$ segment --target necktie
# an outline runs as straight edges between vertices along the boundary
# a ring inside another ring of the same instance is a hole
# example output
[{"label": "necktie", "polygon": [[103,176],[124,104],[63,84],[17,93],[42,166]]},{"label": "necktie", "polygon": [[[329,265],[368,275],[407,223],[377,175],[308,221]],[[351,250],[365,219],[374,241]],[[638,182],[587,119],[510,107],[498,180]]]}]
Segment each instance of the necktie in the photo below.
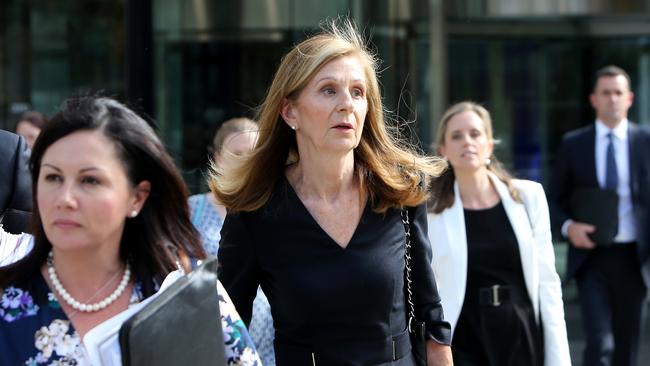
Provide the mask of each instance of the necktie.
[{"label": "necktie", "polygon": [[613,136],[612,132],[609,132],[607,136],[608,140],[608,144],[606,152],[606,162],[605,183],[604,188],[609,189],[616,190],[618,185],[618,176],[615,155]]}]

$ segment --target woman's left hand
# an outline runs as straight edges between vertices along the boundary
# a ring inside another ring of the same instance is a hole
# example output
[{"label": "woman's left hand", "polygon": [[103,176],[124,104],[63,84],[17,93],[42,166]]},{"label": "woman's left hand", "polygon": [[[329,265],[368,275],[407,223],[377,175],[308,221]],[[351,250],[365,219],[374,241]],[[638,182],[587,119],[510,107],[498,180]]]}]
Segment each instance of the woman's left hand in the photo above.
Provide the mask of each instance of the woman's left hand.
[{"label": "woman's left hand", "polygon": [[447,345],[436,343],[435,341],[429,340],[427,343],[427,360],[428,366],[453,366],[453,361],[452,356],[451,347]]}]

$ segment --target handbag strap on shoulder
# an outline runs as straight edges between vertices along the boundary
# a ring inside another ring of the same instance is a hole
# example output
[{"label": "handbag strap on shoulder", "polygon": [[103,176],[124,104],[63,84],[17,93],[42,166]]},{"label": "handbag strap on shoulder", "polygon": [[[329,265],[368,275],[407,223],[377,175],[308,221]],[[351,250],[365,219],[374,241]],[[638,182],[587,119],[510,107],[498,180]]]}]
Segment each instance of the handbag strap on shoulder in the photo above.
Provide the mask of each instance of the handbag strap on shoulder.
[{"label": "handbag strap on shoulder", "polygon": [[405,233],[405,274],[407,295],[408,315],[408,330],[410,334],[412,331],[411,323],[415,320],[415,314],[413,298],[412,283],[411,252],[411,240],[410,223],[408,211],[406,208],[401,208],[401,218],[404,225]]}]

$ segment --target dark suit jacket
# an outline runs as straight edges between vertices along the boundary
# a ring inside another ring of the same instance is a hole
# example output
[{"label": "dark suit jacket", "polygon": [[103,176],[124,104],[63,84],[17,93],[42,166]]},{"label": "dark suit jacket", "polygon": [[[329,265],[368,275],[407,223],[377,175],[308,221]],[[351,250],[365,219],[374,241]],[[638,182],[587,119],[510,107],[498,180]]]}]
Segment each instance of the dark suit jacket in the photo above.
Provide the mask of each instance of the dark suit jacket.
[{"label": "dark suit jacket", "polygon": [[0,221],[3,225],[4,230],[13,233],[18,233],[26,231],[31,217],[32,205],[32,189],[31,178],[28,165],[30,155],[30,151],[22,137],[4,130],[0,130]]},{"label": "dark suit jacket", "polygon": [[[567,133],[564,137],[557,154],[554,172],[548,194],[553,229],[556,234],[560,235],[561,227],[564,222],[573,216],[569,207],[570,198],[575,190],[581,188],[598,188],[599,184],[597,180],[595,154],[595,124]],[[638,255],[642,272],[646,286],[650,286],[650,134],[650,130],[630,122],[628,132],[631,195],[634,211],[638,248]],[[590,251],[575,248],[570,244],[566,280],[571,279],[576,273],[588,255]]]}]

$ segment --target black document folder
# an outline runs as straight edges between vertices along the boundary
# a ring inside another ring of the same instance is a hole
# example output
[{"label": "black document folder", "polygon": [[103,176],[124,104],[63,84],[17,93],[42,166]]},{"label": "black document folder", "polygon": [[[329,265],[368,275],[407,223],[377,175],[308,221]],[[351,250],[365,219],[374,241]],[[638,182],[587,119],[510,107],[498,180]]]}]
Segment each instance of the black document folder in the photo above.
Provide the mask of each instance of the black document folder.
[{"label": "black document folder", "polygon": [[575,191],[570,202],[573,220],[577,222],[581,222],[590,224],[596,226],[596,231],[589,235],[592,241],[601,246],[606,246],[611,244],[618,231],[618,206],[619,200],[617,192],[613,190],[605,190],[598,188],[584,188]]},{"label": "black document folder", "polygon": [[122,325],[119,334],[123,366],[143,365],[169,366],[176,365],[226,365],[224,344],[219,307],[219,297],[217,291],[217,259],[211,259],[189,274],[177,280],[168,288]]}]

